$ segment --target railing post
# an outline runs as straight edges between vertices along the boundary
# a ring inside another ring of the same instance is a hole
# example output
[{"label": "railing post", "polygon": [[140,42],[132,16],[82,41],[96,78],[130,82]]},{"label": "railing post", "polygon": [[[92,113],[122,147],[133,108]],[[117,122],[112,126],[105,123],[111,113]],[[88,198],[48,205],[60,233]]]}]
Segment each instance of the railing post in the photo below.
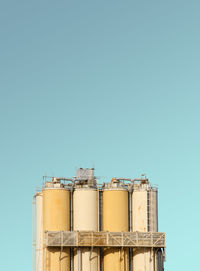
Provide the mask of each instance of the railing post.
[{"label": "railing post", "polygon": [[61,245],[63,248],[63,231],[61,231]]},{"label": "railing post", "polygon": [[80,232],[76,231],[76,245],[78,248],[79,244],[79,233]]},{"label": "railing post", "polygon": [[136,232],[136,243],[138,247],[138,232]]}]

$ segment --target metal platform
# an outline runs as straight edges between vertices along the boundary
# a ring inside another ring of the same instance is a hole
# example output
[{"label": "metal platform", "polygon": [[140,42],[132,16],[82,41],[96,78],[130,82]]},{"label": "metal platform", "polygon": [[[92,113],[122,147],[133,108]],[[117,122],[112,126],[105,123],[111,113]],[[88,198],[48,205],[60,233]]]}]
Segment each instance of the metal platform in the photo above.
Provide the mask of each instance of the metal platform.
[{"label": "metal platform", "polygon": [[45,243],[47,247],[128,247],[132,248],[136,247],[157,248],[166,248],[165,237],[165,233],[155,232],[104,232],[82,231],[75,231],[71,232],[67,231],[47,231],[45,234]]}]

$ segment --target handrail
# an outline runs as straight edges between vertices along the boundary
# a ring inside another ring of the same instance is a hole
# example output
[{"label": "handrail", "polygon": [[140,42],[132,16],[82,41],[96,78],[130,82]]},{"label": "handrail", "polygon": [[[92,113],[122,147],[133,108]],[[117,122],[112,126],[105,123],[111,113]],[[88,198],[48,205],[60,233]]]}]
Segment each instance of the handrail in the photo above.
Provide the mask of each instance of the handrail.
[{"label": "handrail", "polygon": [[159,232],[106,232],[100,231],[102,232],[88,231],[46,231],[45,236],[45,243],[47,247],[61,247],[59,246],[68,247],[137,247],[164,248],[166,247],[165,238],[165,233]]}]

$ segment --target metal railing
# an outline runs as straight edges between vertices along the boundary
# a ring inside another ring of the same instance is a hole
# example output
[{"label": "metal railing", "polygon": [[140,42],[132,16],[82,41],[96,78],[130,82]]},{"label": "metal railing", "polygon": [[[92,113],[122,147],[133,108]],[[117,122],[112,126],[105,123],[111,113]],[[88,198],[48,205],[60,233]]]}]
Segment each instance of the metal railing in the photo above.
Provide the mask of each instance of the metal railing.
[{"label": "metal railing", "polygon": [[155,232],[104,232],[82,231],[47,231],[45,234],[45,243],[47,247],[137,247],[164,248],[166,247],[165,238],[165,233]]}]

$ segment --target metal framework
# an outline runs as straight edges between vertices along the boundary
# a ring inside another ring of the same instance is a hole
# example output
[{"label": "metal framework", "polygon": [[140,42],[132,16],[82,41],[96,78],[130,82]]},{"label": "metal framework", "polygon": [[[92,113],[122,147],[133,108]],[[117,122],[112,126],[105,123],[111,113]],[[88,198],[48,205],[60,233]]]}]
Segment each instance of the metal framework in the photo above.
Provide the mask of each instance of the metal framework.
[{"label": "metal framework", "polygon": [[130,247],[162,248],[166,248],[165,237],[165,233],[155,232],[104,232],[82,231],[47,231],[45,234],[45,243],[47,247],[126,247]]}]

